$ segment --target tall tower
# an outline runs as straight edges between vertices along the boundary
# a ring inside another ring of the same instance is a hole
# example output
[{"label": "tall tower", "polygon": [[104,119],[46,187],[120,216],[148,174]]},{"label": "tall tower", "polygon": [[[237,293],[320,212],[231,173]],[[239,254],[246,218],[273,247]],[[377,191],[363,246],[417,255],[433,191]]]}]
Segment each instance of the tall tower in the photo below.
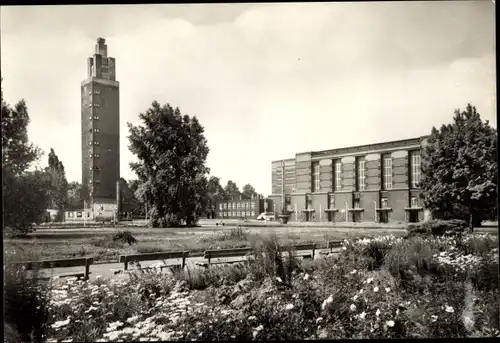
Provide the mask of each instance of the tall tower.
[{"label": "tall tower", "polygon": [[120,177],[119,124],[119,83],[116,79],[115,59],[107,56],[107,46],[104,38],[98,38],[93,57],[87,58],[87,79],[81,82],[81,112],[82,142],[82,184],[83,198],[86,202],[88,208],[92,209],[94,218],[98,216],[109,217],[116,203],[116,184]]}]

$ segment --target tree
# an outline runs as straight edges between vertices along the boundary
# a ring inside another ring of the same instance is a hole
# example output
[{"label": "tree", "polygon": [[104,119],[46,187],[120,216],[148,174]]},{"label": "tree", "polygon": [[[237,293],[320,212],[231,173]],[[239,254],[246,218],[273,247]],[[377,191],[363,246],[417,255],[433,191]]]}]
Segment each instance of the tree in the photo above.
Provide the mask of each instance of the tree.
[{"label": "tree", "polygon": [[245,199],[251,199],[258,196],[258,194],[255,189],[254,187],[249,184],[245,184],[247,185],[243,186],[242,194],[242,198]]},{"label": "tree", "polygon": [[220,183],[220,178],[213,176],[212,175],[208,181],[207,189],[208,197],[211,203],[216,203],[225,199],[225,191],[221,184]]},{"label": "tree", "polygon": [[50,174],[51,178],[50,203],[50,207],[58,210],[59,212],[60,218],[62,218],[62,214],[66,205],[68,201],[68,183],[66,179],[64,166],[57,156],[51,147],[48,157],[48,166],[45,171]]},{"label": "tree", "polygon": [[120,178],[120,212],[135,213],[142,211],[141,204],[134,194],[134,190],[131,189],[130,185],[124,178]]},{"label": "tree", "polygon": [[241,193],[236,183],[231,180],[229,180],[226,185],[224,189],[226,196],[226,200],[239,199],[239,198],[241,195]]},{"label": "tree", "polygon": [[128,122],[129,131],[130,149],[137,157],[139,162],[129,164],[138,177],[139,185],[137,191],[139,198],[147,202],[149,215],[153,227],[163,227],[175,225],[179,225],[184,222],[188,225],[194,225],[206,207],[207,201],[207,174],[209,170],[205,165],[209,150],[203,128],[195,116],[182,115],[178,108],[174,109],[168,104],[161,106],[155,100],[145,114],[141,113],[140,118],[145,126],[134,126]]},{"label": "tree", "polygon": [[453,124],[443,125],[439,131],[433,127],[422,157],[422,178],[421,185],[424,203],[432,212],[435,217],[444,219],[453,218],[468,219],[470,231],[476,226],[490,213],[492,208],[496,209],[497,191],[497,134],[495,129],[489,126],[488,121],[482,122],[476,108],[468,104],[465,111],[456,110]]},{"label": "tree", "polygon": [[67,195],[67,199],[66,208],[69,210],[78,210],[82,208],[82,185],[78,182],[72,182],[68,184]]},{"label": "tree", "polygon": [[47,174],[42,171],[27,172],[28,167],[41,156],[41,151],[28,141],[27,128],[29,121],[28,109],[23,99],[12,108],[4,101],[2,88],[1,95],[2,158],[3,221],[3,231],[12,231],[23,234],[27,233],[33,224],[40,220],[40,216],[46,208],[47,204],[50,181]]}]

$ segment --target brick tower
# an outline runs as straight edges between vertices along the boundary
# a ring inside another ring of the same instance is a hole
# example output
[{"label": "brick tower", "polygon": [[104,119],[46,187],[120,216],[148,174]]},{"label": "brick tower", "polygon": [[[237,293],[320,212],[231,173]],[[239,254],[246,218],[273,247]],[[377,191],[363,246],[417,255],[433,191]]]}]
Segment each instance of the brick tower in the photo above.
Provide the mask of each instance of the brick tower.
[{"label": "brick tower", "polygon": [[104,38],[98,38],[93,57],[87,58],[87,79],[81,82],[81,112],[82,142],[82,195],[88,209],[91,209],[91,214],[87,215],[95,219],[112,217],[116,203],[116,184],[120,177],[119,124],[119,83],[116,79],[115,59],[107,56],[107,46]]}]

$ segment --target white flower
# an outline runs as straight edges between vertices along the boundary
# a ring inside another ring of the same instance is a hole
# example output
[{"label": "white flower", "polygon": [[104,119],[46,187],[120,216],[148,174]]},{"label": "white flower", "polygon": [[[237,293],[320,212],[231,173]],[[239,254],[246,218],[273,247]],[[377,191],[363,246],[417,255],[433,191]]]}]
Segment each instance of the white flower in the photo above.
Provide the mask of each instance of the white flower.
[{"label": "white flower", "polygon": [[366,315],[366,314],[367,313],[363,312],[359,315],[361,319],[365,319]]},{"label": "white flower", "polygon": [[317,324],[323,320],[323,319],[324,318],[320,317],[316,319],[316,324]]},{"label": "white flower", "polygon": [[96,279],[100,279],[103,277],[100,275],[96,275],[95,279],[96,277]]},{"label": "white flower", "polygon": [[361,290],[360,288],[359,293],[362,294],[364,290],[362,288]]},{"label": "white flower", "polygon": [[280,277],[276,277],[276,280],[281,283],[282,283],[282,279]]},{"label": "white flower", "polygon": [[358,297],[358,295],[353,295],[355,296],[351,299],[354,301],[356,301]]},{"label": "white flower", "polygon": [[290,310],[294,308],[294,305],[290,303],[291,304],[287,304],[285,308],[286,310]]},{"label": "white flower", "polygon": [[370,284],[373,280],[374,279],[370,277],[370,279],[369,277],[366,281],[366,283]]},{"label": "white flower", "polygon": [[58,321],[53,324],[52,325],[51,327],[55,329],[68,325],[70,321],[70,317],[66,318],[68,319],[62,321]]},{"label": "white flower", "polygon": [[468,316],[464,316],[463,318],[463,322],[465,327],[468,331],[472,331],[472,330],[474,327],[474,320],[472,319]]},{"label": "white flower", "polygon": [[355,269],[353,271],[352,270],[350,274],[354,274],[358,271]]},{"label": "white flower", "polygon": [[357,310],[356,309],[356,305],[352,304],[350,306],[350,310],[353,311]]},{"label": "white flower", "polygon": [[380,314],[381,313],[379,309],[377,309],[376,314],[377,318]]},{"label": "white flower", "polygon": [[446,251],[445,253],[444,251],[439,254],[441,256],[445,256],[446,255]]},{"label": "white flower", "polygon": [[454,308],[451,306],[445,305],[445,311],[449,313],[454,313]]},{"label": "white flower", "polygon": [[325,309],[327,305],[333,302],[333,298],[331,294],[322,304],[322,308],[323,310]]},{"label": "white flower", "polygon": [[385,289],[385,290],[387,293],[391,291],[392,290],[388,287],[386,288]]},{"label": "white flower", "polygon": [[374,287],[373,291],[376,292],[380,291],[379,290],[379,287]]},{"label": "white flower", "polygon": [[304,280],[308,280],[309,278],[309,274],[305,274],[304,279]]},{"label": "white flower", "polygon": [[248,319],[249,320],[256,320],[257,318],[256,317],[252,315],[253,316],[249,316]]},{"label": "white flower", "polygon": [[434,315],[432,315],[431,318],[432,322],[436,322],[438,318],[438,316]]},{"label": "white flower", "polygon": [[347,249],[344,245],[342,249],[344,250],[348,250]]},{"label": "white flower", "polygon": [[395,323],[393,320],[390,320],[386,322],[386,326],[390,327],[394,327]]}]

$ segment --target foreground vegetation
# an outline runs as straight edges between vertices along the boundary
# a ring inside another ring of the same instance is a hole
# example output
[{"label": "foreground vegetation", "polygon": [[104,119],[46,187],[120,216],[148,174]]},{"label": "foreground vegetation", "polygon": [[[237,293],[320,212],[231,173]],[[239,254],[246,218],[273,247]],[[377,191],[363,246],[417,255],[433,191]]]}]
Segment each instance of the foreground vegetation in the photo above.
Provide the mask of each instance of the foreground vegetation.
[{"label": "foreground vegetation", "polygon": [[474,234],[452,237],[421,235],[404,237],[384,236],[371,239],[345,240],[342,252],[338,255],[307,262],[295,260],[289,251],[282,256],[276,236],[262,241],[255,258],[244,264],[166,273],[158,271],[140,271],[128,281],[106,280],[99,278],[93,283],[73,280],[53,280],[48,288],[40,289],[32,306],[41,307],[39,318],[45,319],[43,310],[47,305],[48,321],[33,320],[29,330],[25,321],[19,321],[6,317],[9,332],[29,332],[37,328],[44,340],[59,341],[229,340],[248,339],[266,340],[283,339],[391,338],[480,337],[500,336],[498,237],[486,234]]}]

